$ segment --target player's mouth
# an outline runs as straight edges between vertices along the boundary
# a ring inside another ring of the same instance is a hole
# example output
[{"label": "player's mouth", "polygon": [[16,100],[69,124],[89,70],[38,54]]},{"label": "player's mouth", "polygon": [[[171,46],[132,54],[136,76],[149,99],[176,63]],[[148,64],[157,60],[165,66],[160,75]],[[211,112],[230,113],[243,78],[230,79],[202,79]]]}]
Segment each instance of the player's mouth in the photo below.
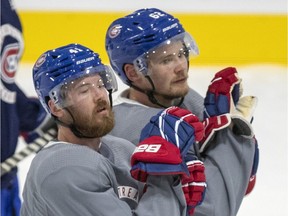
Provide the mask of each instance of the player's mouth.
[{"label": "player's mouth", "polygon": [[101,113],[107,111],[107,108],[103,106],[99,106],[101,107],[97,107],[96,111],[97,113]]},{"label": "player's mouth", "polygon": [[100,104],[99,103],[95,110],[97,114],[99,114],[108,115],[109,113],[109,108],[106,102],[105,104],[103,103]]},{"label": "player's mouth", "polygon": [[178,79],[174,81],[173,82],[173,83],[178,84],[182,84],[188,81],[186,80],[189,78],[185,77],[183,78]]},{"label": "player's mouth", "polygon": [[106,101],[102,100],[100,100],[96,105],[95,109],[95,113],[100,114],[108,115],[109,113],[110,106],[109,105]]}]

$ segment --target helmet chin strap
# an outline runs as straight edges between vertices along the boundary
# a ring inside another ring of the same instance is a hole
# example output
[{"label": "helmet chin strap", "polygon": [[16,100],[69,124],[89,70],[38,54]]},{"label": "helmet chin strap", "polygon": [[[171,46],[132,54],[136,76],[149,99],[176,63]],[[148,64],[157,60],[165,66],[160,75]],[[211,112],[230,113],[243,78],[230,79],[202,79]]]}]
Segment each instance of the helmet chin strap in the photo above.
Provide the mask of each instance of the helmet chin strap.
[{"label": "helmet chin strap", "polygon": [[[131,82],[131,87],[138,91],[139,91],[147,95],[150,102],[159,106],[163,108],[167,108],[169,107],[162,104],[155,98],[154,93],[156,92],[155,90],[155,86],[151,78],[149,77],[151,76],[146,75],[145,77],[149,82],[152,87],[152,90],[148,90],[148,91],[143,90],[140,88],[136,86],[134,86]],[[184,99],[184,97],[181,97],[181,99],[177,105],[174,106],[180,106],[182,103]]]},{"label": "helmet chin strap", "polygon": [[108,90],[107,90],[109,94],[110,107],[112,108],[113,106],[113,102],[112,93],[112,89]]}]

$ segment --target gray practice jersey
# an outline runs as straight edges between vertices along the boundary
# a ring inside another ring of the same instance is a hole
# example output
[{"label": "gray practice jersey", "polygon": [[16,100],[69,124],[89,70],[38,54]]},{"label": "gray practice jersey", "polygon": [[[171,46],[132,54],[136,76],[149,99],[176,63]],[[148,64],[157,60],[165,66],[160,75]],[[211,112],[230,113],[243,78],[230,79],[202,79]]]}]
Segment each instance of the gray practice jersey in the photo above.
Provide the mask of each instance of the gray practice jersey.
[{"label": "gray practice jersey", "polygon": [[149,176],[147,182],[145,193],[143,193],[144,184],[133,179],[130,175],[130,157],[135,148],[133,144],[125,140],[108,135],[101,139],[101,145],[99,153],[86,146],[56,141],[51,142],[34,157],[29,171],[26,180],[23,193],[23,205],[21,209],[21,216],[97,216],[108,216],[115,215],[120,216],[139,215],[176,215],[185,216],[186,211],[185,202],[182,191],[179,177],[167,176]]},{"label": "gray practice jersey", "polygon": [[[233,216],[237,214],[248,184],[253,162],[255,148],[253,139],[249,139],[243,136],[235,135],[230,128],[220,130],[211,143],[211,148],[205,154],[203,161],[205,165],[206,173],[207,187],[205,197],[203,203],[195,209],[195,216],[205,216],[209,215],[220,216]],[[162,109],[148,107],[134,101],[127,99],[127,90],[120,95],[114,103],[113,109],[115,114],[116,122],[115,126],[111,134],[128,140],[137,145],[139,141],[140,134],[142,129],[149,121],[151,117],[158,113]],[[190,88],[188,95],[186,95],[181,107],[189,110],[203,120],[204,98]]]},{"label": "gray practice jersey", "polygon": [[[115,114],[115,121],[116,125],[115,126],[110,134],[114,135],[114,136],[123,138],[130,141],[136,145],[139,143],[139,139],[140,137],[141,131],[144,127],[149,121],[151,117],[157,114],[161,109],[157,108],[152,108],[141,104],[135,101],[126,98],[128,93],[126,89],[113,103],[113,110]],[[203,113],[204,105],[203,98],[197,93],[194,90],[190,89],[189,93],[184,99],[183,103],[180,107],[190,110],[194,114],[201,120],[203,119]]]}]

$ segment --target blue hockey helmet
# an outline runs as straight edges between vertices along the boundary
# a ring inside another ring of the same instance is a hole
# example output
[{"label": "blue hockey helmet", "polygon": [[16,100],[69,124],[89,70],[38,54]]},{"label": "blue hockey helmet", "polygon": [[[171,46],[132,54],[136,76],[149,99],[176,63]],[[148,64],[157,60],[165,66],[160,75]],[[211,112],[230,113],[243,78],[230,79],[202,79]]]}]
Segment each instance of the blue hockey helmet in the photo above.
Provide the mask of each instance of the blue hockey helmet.
[{"label": "blue hockey helmet", "polygon": [[127,63],[134,64],[138,71],[142,72],[145,76],[148,73],[147,62],[145,62],[145,55],[163,45],[168,44],[174,39],[177,40],[181,40],[185,46],[186,51],[188,51],[188,55],[198,55],[198,48],[194,40],[189,33],[186,32],[178,19],[165,12],[155,8],[149,8],[147,9],[140,9],[124,17],[115,20],[110,26],[106,34],[106,44],[105,46],[112,66],[114,70],[125,84],[130,85],[130,82],[126,76],[122,66]]},{"label": "blue hockey helmet", "polygon": [[40,56],[33,67],[33,76],[34,86],[38,96],[43,106],[49,114],[50,110],[47,104],[48,100],[52,99],[57,106],[63,107],[64,99],[61,93],[61,87],[70,83],[75,80],[85,76],[99,74],[104,85],[110,94],[113,92],[117,91],[117,81],[111,66],[103,65],[99,56],[99,55],[88,48],[79,44],[70,44],[53,50],[47,51]]}]

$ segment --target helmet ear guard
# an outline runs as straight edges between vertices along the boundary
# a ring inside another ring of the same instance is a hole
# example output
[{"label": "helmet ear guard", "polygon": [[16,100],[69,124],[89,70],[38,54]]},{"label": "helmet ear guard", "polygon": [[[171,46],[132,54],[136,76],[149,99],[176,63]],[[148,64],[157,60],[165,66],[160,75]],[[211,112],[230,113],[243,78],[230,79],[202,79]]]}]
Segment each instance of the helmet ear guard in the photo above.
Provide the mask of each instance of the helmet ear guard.
[{"label": "helmet ear guard", "polygon": [[138,58],[134,60],[133,63],[134,66],[136,70],[146,76],[147,74],[148,76],[148,69],[147,60],[143,58]]}]

